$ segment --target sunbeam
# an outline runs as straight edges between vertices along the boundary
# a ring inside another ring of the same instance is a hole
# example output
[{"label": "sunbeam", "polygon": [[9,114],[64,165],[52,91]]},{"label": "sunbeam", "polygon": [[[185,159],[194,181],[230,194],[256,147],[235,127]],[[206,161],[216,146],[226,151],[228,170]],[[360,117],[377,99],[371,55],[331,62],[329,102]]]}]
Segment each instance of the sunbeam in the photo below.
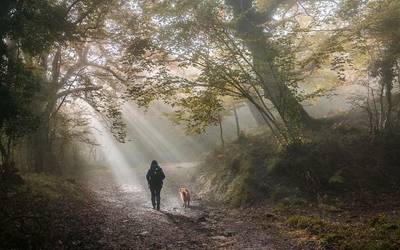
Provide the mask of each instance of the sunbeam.
[{"label": "sunbeam", "polygon": [[112,173],[115,179],[116,184],[124,188],[128,188],[130,192],[143,192],[143,188],[138,179],[138,178],[127,157],[120,149],[120,145],[113,136],[97,117],[90,120],[92,128],[91,131],[93,136],[98,144],[99,152],[101,155],[100,159],[104,159],[103,165],[105,165]]}]

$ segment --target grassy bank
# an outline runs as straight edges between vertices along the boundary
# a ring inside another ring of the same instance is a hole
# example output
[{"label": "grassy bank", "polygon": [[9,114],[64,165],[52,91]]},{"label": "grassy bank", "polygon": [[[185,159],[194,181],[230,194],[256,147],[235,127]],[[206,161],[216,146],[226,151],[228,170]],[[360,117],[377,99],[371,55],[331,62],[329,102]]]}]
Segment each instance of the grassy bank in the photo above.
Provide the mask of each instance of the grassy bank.
[{"label": "grassy bank", "polygon": [[400,249],[400,193],[383,193],[379,194],[365,193],[360,196],[359,194],[340,199],[332,197],[326,196],[322,198],[317,202],[289,200],[282,201],[273,205],[273,211],[280,219],[280,226],[282,233],[296,239],[300,245],[314,249],[353,249],[358,250],[370,249],[389,250]]},{"label": "grassy bank", "polygon": [[[64,179],[64,178],[40,174],[27,174],[23,176],[23,184],[8,188],[7,192],[1,192],[0,215],[0,249],[62,249],[83,248],[91,244],[97,244],[92,240],[101,237],[96,234],[96,230],[92,231],[87,225],[95,229],[101,226],[101,216],[99,216],[94,208],[93,198],[89,192],[71,179]],[[91,240],[85,240],[88,236]]]},{"label": "grassy bank", "polygon": [[386,214],[381,214],[360,223],[339,222],[314,216],[297,215],[288,217],[287,222],[290,234],[304,241],[306,239],[310,241],[314,239],[319,247],[327,249],[347,249],[362,250],[371,249],[392,250],[399,249],[400,245],[399,239],[400,231],[400,219],[397,217],[391,218]]},{"label": "grassy bank", "polygon": [[[314,133],[299,144],[280,147],[267,135],[248,136],[239,141],[218,149],[208,156],[199,173],[198,185],[204,198],[224,202],[236,206],[259,207],[260,214],[271,213],[276,220],[268,223],[276,223],[284,234],[296,239],[298,244],[308,249],[400,249],[400,197],[399,193],[400,175],[400,141],[398,135],[393,134],[389,137],[371,137],[359,130],[347,131],[330,130],[324,133]],[[254,223],[261,223],[265,219],[260,217]]]},{"label": "grassy bank", "polygon": [[394,134],[389,137],[378,137],[372,138],[358,130],[347,133],[340,131],[330,130],[324,133],[315,133],[311,136],[304,138],[302,143],[295,144],[282,147],[275,143],[272,137],[267,135],[247,136],[238,141],[217,149],[208,156],[199,173],[200,177],[198,182],[203,195],[209,198],[236,204],[248,204],[268,198],[279,199],[291,196],[319,197],[326,194],[339,196],[354,192],[378,192],[397,191],[400,183],[400,136]]}]

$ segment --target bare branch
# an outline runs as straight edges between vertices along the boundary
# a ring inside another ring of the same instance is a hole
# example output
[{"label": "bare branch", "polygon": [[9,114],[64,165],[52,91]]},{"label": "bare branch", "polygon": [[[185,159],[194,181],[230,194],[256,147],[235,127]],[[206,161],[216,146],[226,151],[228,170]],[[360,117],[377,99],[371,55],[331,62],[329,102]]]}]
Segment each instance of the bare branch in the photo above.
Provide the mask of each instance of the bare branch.
[{"label": "bare branch", "polygon": [[80,87],[72,89],[65,90],[60,92],[57,94],[57,98],[58,98],[71,94],[81,92],[93,91],[102,89],[104,87],[100,86],[89,86],[85,87]]},{"label": "bare branch", "polygon": [[87,62],[87,65],[93,67],[98,68],[110,73],[111,75],[117,79],[122,82],[126,82],[128,81],[121,76],[115,71],[109,67],[93,63],[89,62],[88,64]]}]

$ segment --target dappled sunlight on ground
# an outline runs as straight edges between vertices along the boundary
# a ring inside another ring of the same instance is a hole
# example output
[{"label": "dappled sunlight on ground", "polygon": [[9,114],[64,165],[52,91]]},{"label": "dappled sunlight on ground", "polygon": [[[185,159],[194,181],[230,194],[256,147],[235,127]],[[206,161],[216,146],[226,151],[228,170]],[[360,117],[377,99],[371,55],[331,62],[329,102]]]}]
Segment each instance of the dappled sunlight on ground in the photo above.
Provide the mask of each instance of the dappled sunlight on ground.
[{"label": "dappled sunlight on ground", "polygon": [[[95,162],[99,167],[93,169],[87,177],[88,185],[95,195],[97,202],[106,208],[104,212],[105,225],[103,229],[106,242],[116,237],[123,239],[113,242],[117,245],[124,246],[135,243],[134,249],[209,249],[224,248],[237,244],[242,249],[239,243],[243,241],[243,246],[258,246],[263,245],[267,247],[259,249],[272,249],[263,232],[248,242],[246,231],[242,232],[242,228],[245,224],[248,232],[253,232],[253,225],[229,216],[230,211],[204,204],[200,199],[193,183],[196,177],[196,170],[200,162],[187,160],[184,152],[171,141],[166,134],[156,130],[158,125],[153,123],[133,106],[128,105],[124,110],[128,125],[128,138],[135,133],[137,141],[124,144],[119,143],[100,120],[93,118],[91,124],[93,128],[93,135],[98,144]],[[151,203],[150,193],[145,176],[150,165],[149,154],[156,160],[163,169],[166,176],[161,193],[161,211],[153,210]],[[183,186],[190,190],[191,196],[190,206],[186,208],[182,206],[178,190]],[[235,233],[239,237],[234,237]]]}]

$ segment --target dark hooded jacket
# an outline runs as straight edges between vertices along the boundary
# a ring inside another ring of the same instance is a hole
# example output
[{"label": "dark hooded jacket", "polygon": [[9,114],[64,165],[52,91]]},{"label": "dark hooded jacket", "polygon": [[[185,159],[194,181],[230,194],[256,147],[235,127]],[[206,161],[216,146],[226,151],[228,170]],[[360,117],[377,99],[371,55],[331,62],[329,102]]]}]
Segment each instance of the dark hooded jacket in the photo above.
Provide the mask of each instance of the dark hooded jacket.
[{"label": "dark hooded jacket", "polygon": [[165,175],[161,167],[159,166],[154,164],[154,165],[152,164],[146,175],[146,178],[150,188],[161,188],[163,184],[163,180],[165,179]]}]

